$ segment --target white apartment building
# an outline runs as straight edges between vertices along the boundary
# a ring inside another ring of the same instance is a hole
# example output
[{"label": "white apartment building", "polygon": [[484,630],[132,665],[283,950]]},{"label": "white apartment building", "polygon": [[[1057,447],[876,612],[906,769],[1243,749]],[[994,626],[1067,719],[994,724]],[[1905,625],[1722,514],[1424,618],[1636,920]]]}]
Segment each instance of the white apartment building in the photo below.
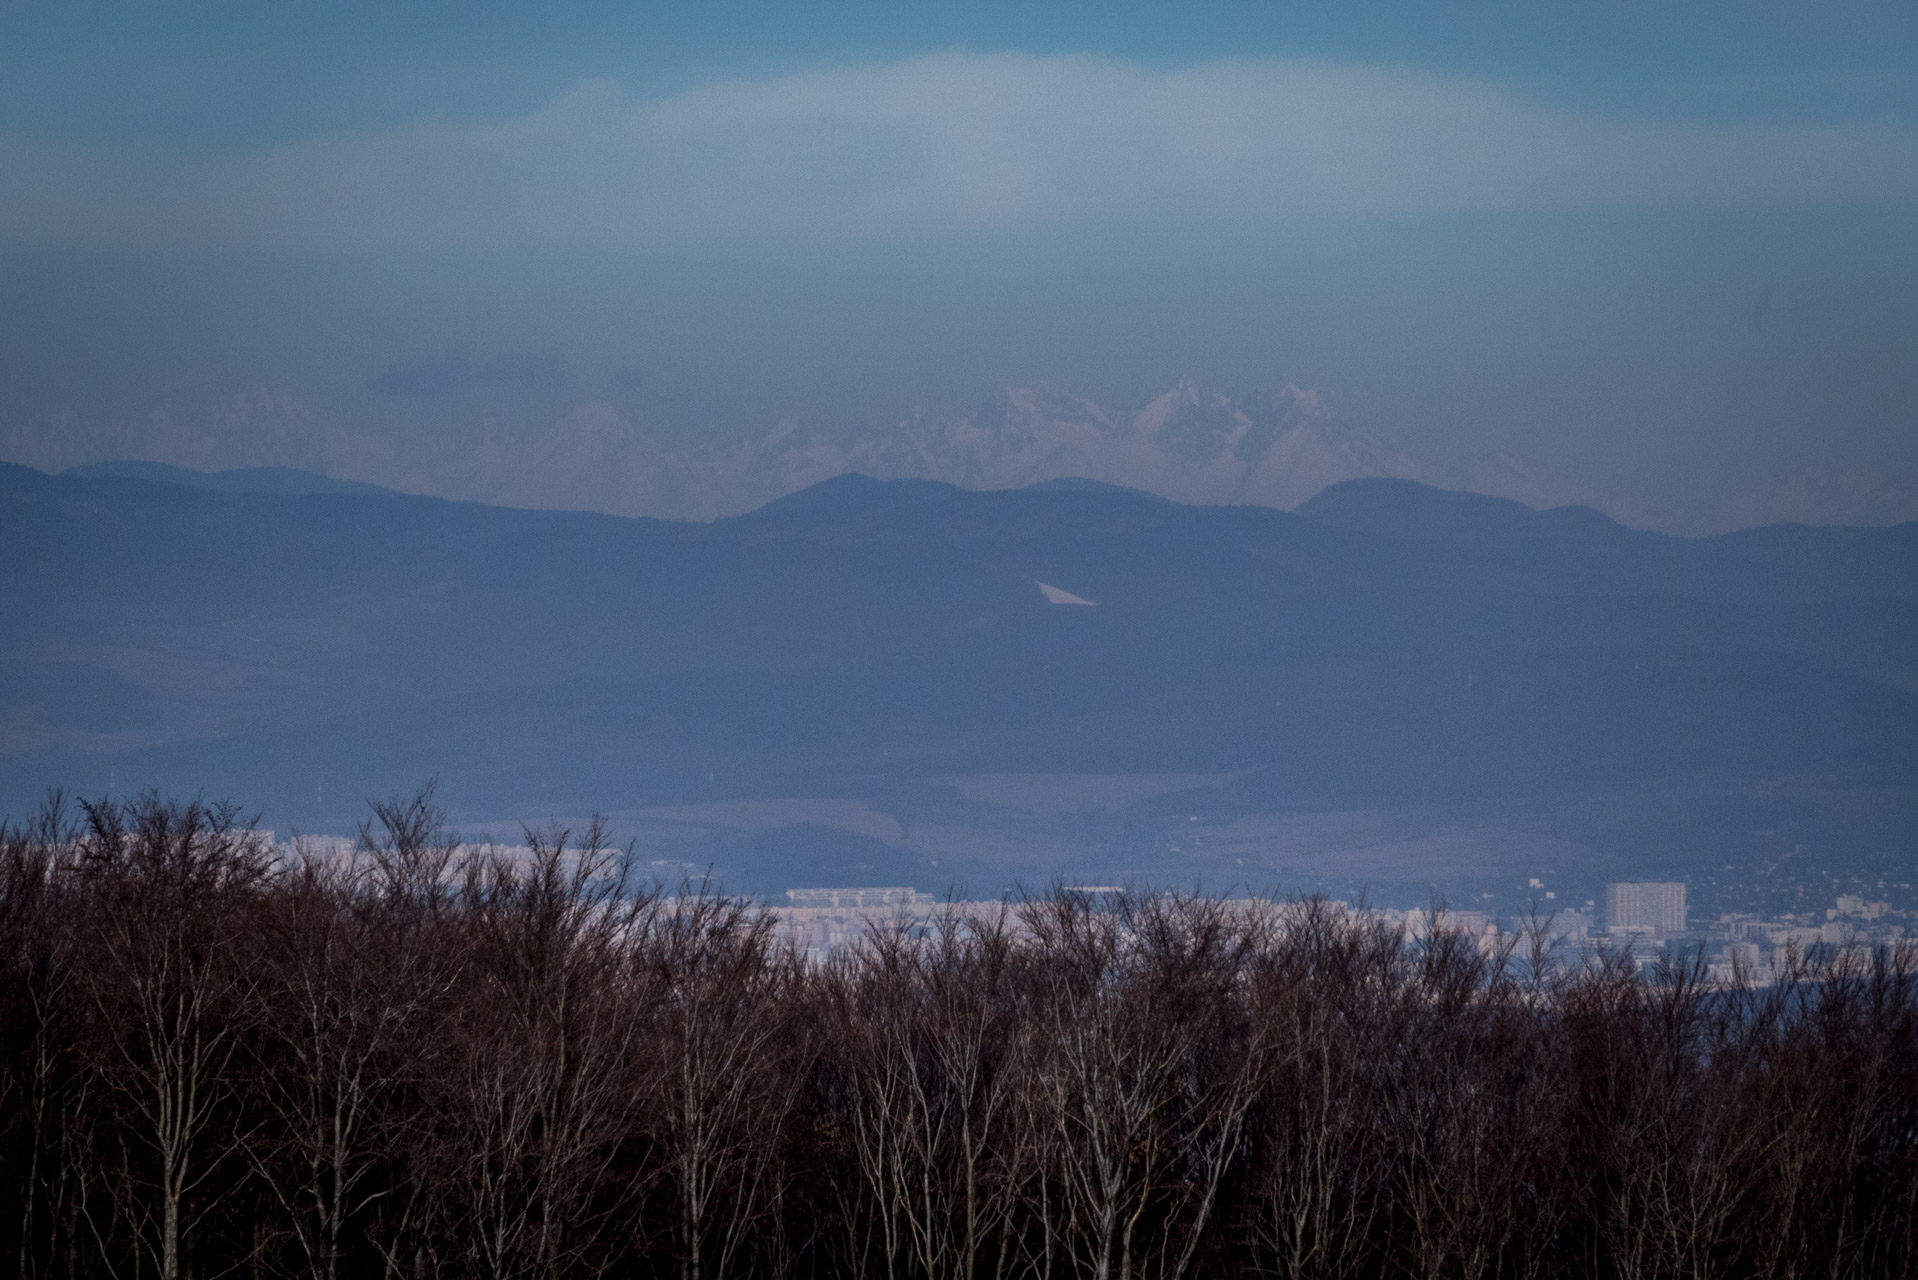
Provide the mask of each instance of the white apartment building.
[{"label": "white apartment building", "polygon": [[1660,936],[1685,932],[1687,919],[1686,886],[1683,882],[1622,882],[1606,884],[1604,894],[1606,928],[1618,931],[1652,929]]}]

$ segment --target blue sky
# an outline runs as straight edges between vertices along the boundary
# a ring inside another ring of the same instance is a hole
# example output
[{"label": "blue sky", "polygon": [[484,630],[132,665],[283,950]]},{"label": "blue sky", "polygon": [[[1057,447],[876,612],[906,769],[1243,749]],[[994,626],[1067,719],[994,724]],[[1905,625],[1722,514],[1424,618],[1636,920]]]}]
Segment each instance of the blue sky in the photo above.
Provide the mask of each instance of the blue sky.
[{"label": "blue sky", "polygon": [[10,3],[0,10],[0,450],[39,463],[138,444],[141,422],[185,422],[260,389],[367,435],[529,429],[592,400],[666,441],[725,440],[795,417],[831,429],[876,429],[919,408],[967,409],[1009,383],[1046,382],[1121,407],[1188,376],[1229,391],[1306,385],[1350,428],[1423,455],[1513,452],[1587,490],[1669,507],[1782,482],[1808,468],[1905,483],[1918,461],[1918,8],[1907,4],[883,5],[211,5]]}]

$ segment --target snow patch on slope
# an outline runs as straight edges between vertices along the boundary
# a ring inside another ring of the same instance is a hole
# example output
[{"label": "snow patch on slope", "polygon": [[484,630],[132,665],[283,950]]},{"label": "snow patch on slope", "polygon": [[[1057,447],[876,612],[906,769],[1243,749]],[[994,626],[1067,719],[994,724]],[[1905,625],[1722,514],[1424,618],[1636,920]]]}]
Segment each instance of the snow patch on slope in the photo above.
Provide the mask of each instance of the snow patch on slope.
[{"label": "snow patch on slope", "polygon": [[1087,606],[1096,606],[1096,602],[1086,599],[1039,580],[1037,585],[1050,603],[1054,605]]}]

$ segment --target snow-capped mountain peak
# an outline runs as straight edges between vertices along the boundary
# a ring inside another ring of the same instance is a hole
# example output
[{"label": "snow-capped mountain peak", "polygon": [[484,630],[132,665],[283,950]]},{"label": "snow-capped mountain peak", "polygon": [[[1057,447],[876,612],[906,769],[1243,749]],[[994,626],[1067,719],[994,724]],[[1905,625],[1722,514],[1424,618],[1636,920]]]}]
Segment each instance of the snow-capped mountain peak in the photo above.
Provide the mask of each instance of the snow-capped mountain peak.
[{"label": "snow-capped mountain peak", "polygon": [[1587,502],[1632,525],[1704,532],[1777,520],[1878,524],[1918,516],[1910,485],[1816,471],[1687,518],[1592,494],[1510,456],[1490,453],[1444,463],[1417,458],[1352,433],[1336,421],[1316,393],[1294,384],[1233,397],[1186,378],[1131,412],[1118,412],[1044,384],[1008,388],[970,413],[917,412],[891,428],[851,437],[803,420],[785,419],[757,437],[693,449],[663,441],[606,403],[584,403],[540,427],[507,429],[487,421],[469,430],[426,431],[404,440],[330,422],[287,394],[263,388],[216,403],[193,419],[163,415],[117,424],[74,424],[57,435],[66,448],[29,450],[0,433],[0,456],[52,468],[127,457],[205,470],[289,465],[398,489],[514,506],[584,509],[615,514],[707,519],[745,512],[834,476],[855,472],[883,479],[934,479],[973,489],[1001,489],[1078,477],[1194,503],[1297,507],[1331,483],[1388,476],[1515,499],[1537,508]]}]

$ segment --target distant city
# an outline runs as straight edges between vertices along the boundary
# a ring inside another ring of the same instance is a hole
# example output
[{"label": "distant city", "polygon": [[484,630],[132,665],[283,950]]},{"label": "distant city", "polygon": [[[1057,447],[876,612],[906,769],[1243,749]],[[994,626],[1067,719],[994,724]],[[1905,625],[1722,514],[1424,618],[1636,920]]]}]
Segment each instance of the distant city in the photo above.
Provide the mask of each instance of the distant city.
[{"label": "distant city", "polygon": [[[1892,883],[1884,900],[1860,892],[1838,893],[1828,906],[1781,912],[1719,911],[1707,919],[1693,919],[1688,884],[1681,881],[1622,881],[1606,883],[1598,897],[1567,906],[1535,876],[1527,886],[1535,898],[1532,911],[1504,915],[1470,907],[1385,907],[1327,897],[1328,905],[1353,920],[1369,919],[1404,931],[1410,940],[1424,939],[1435,928],[1470,936],[1484,955],[1506,947],[1523,957],[1534,935],[1548,944],[1560,962],[1580,963],[1605,952],[1628,952],[1641,968],[1675,957],[1702,959],[1711,982],[1766,986],[1798,960],[1896,944],[1918,936],[1918,910],[1912,909],[1910,882]],[[992,913],[1016,897],[959,899],[906,886],[794,887],[764,899],[760,908],[777,918],[777,934],[816,961],[825,961],[864,941],[877,927],[921,927],[946,912],[972,916]],[[303,853],[337,857],[351,853],[354,841],[346,837],[304,836],[276,846],[287,859]],[[1061,883],[1061,887],[1097,903],[1128,891],[1128,885]],[[525,845],[472,845],[475,853],[525,857]],[[651,866],[651,872],[695,872],[688,864]],[[273,831],[260,835],[272,844]]]},{"label": "distant city", "polygon": [[[1701,955],[1709,979],[1717,984],[1768,985],[1797,962],[1815,957],[1896,944],[1908,937],[1918,918],[1887,903],[1844,894],[1822,912],[1763,918],[1753,913],[1723,913],[1710,921],[1692,922],[1687,911],[1687,886],[1681,882],[1618,882],[1605,885],[1601,908],[1598,903],[1500,919],[1479,910],[1365,907],[1334,899],[1328,905],[1352,919],[1369,918],[1404,931],[1408,939],[1424,939],[1436,928],[1470,936],[1484,955],[1509,947],[1522,959],[1534,935],[1551,946],[1559,961],[1579,963],[1606,951],[1627,951],[1641,968],[1675,956]],[[819,961],[859,944],[878,927],[925,924],[946,911],[970,915],[995,910],[997,902],[950,900],[905,887],[793,888],[767,908],[777,916],[779,934]],[[1098,896],[1124,892],[1120,886],[1066,886],[1074,892]]]}]

